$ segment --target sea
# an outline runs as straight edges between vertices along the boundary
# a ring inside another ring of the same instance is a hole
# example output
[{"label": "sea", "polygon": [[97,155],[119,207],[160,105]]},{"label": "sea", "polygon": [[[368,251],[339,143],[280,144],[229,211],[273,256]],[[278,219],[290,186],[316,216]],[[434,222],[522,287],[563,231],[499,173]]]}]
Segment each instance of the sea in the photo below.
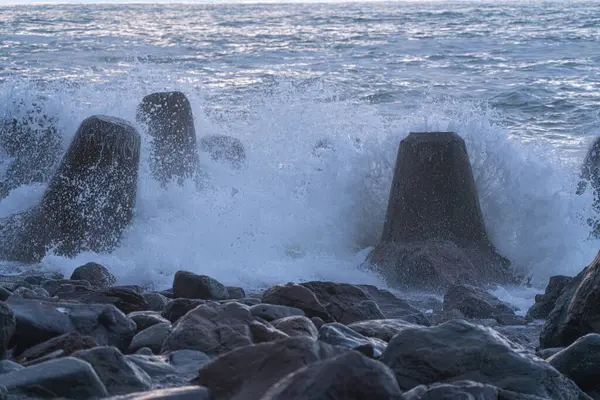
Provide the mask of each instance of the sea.
[{"label": "sea", "polygon": [[[143,96],[157,91],[178,90],[188,95],[193,109],[197,136],[220,134],[240,139],[248,159],[240,170],[199,153],[202,166],[212,185],[200,191],[192,182],[161,187],[148,169],[149,139],[141,126],[142,154],[135,215],[118,248],[108,254],[83,253],[69,259],[49,252],[39,264],[25,266],[2,260],[0,268],[4,273],[33,269],[70,274],[76,267],[92,260],[108,267],[122,284],[136,284],[155,289],[169,288],[176,270],[188,270],[252,290],[280,283],[320,280],[387,286],[380,278],[361,265],[381,235],[398,145],[411,131],[447,130],[457,132],[466,141],[486,228],[494,245],[530,280],[530,285],[497,288],[494,293],[524,313],[554,274],[575,275],[592,260],[600,248],[600,241],[591,237],[588,219],[594,217],[592,192],[576,195],[580,167],[590,145],[600,134],[600,2],[592,1],[424,1],[301,3],[79,4],[0,5],[0,119],[24,118],[33,111],[49,117],[60,146],[52,155],[33,147],[36,158],[60,159],[82,120],[94,114],[116,116],[135,123],[136,108]],[[17,186],[0,200],[0,218],[28,209],[39,201],[47,181]],[[0,177],[15,161],[0,147]],[[315,152],[316,142],[329,144]]]}]

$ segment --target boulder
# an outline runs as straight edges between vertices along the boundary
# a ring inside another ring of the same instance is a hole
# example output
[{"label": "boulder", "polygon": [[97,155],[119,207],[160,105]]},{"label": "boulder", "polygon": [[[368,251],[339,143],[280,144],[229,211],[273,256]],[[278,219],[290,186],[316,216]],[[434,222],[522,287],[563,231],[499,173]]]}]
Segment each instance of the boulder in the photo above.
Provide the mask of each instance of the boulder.
[{"label": "boulder", "polygon": [[171,323],[160,323],[144,329],[146,330],[141,331],[134,336],[129,347],[129,352],[134,353],[139,349],[145,347],[150,348],[155,354],[160,352],[167,337],[171,331]]},{"label": "boulder", "polygon": [[126,394],[138,391],[150,390],[151,386],[151,379],[146,373],[134,364],[126,360],[117,348],[107,346],[105,347],[97,347],[93,349],[79,351],[73,354],[73,357],[78,358],[90,364],[94,369],[110,395]]},{"label": "boulder", "polygon": [[562,293],[563,289],[572,281],[573,277],[561,276],[554,276],[550,278],[544,294],[539,294],[535,296],[535,304],[528,310],[527,315],[533,319],[546,319],[555,307],[558,299]]},{"label": "boulder", "polygon": [[60,292],[79,291],[85,289],[92,289],[92,285],[86,280],[49,279],[42,282],[41,287],[47,291],[51,297]]},{"label": "boulder", "polygon": [[19,364],[9,360],[4,359],[6,360],[0,360],[0,374],[5,374],[10,372],[23,370],[24,368],[23,366]]},{"label": "boulder", "polygon": [[481,383],[493,385],[499,388],[523,394],[555,399],[579,399],[583,394],[574,382],[562,375],[547,363],[531,354],[528,350],[508,340],[490,328],[474,325],[462,320],[454,320],[433,327],[407,328],[392,338],[380,360],[394,370],[400,389],[409,390],[419,385],[430,385],[434,383],[450,383],[454,380],[470,380]]},{"label": "boulder", "polygon": [[318,336],[319,340],[329,344],[339,346],[355,349],[373,358],[379,358],[383,353],[388,344],[380,339],[368,338],[348,327],[339,323],[329,323],[324,325],[319,329]]},{"label": "boulder", "polygon": [[375,337],[388,342],[398,333],[408,328],[418,328],[418,325],[406,322],[407,321],[396,319],[386,319],[382,320],[372,320],[362,321],[350,324],[349,327],[355,331],[367,337]]},{"label": "boulder", "polygon": [[399,400],[403,399],[401,391],[391,370],[386,366],[378,361],[372,360],[354,351],[349,351],[338,356],[306,365],[287,376],[271,387],[261,400],[305,400],[328,399],[344,399]]},{"label": "boulder", "polygon": [[[257,321],[250,322],[250,329],[253,339],[254,343],[260,343],[267,342],[289,338],[290,336],[282,331],[275,328],[267,322],[265,320],[265,323]],[[303,336],[301,335],[293,335],[296,336]]]},{"label": "boulder", "polygon": [[0,302],[0,359],[4,358],[10,342],[16,330],[16,321],[15,316],[10,306],[4,302]]},{"label": "boulder", "polygon": [[165,356],[154,355],[150,349],[149,354],[140,354],[138,353],[124,356],[126,360],[134,364],[148,374],[152,380],[154,388],[159,382],[161,387],[168,386],[175,386],[185,384],[186,382],[185,378],[180,379],[179,382],[172,382],[177,379],[173,376],[178,374],[176,367],[168,363]]},{"label": "boulder", "polygon": [[16,392],[26,393],[32,390],[42,391],[55,397],[59,397],[71,399],[84,399],[104,397],[108,396],[107,390],[92,367],[88,363],[72,357],[65,357],[40,364],[16,371],[0,375],[0,387],[4,386],[10,393]]},{"label": "boulder", "polygon": [[73,272],[70,279],[73,280],[84,280],[94,284],[96,286],[102,288],[108,288],[116,283],[116,279],[112,273],[105,267],[99,264],[92,262],[86,264],[76,268]]},{"label": "boulder", "polygon": [[367,296],[370,299],[376,302],[381,311],[385,316],[386,319],[401,319],[413,323],[426,326],[430,326],[430,322],[426,316],[421,311],[410,304],[406,301],[397,297],[392,293],[389,290],[381,289],[371,285],[357,285]]},{"label": "boulder", "polygon": [[262,294],[262,302],[264,303],[287,306],[297,308],[303,310],[307,317],[319,317],[326,321],[331,321],[331,317],[323,305],[319,301],[313,292],[308,288],[304,286],[295,284],[289,284],[285,285],[278,285],[268,289]]},{"label": "boulder", "polygon": [[208,387],[216,400],[229,399],[227,400],[259,399],[276,383],[289,374],[306,365],[338,355],[347,350],[305,337],[296,337],[272,342],[246,346],[238,348],[227,353],[200,368],[197,379],[193,383]]},{"label": "boulder", "polygon": [[589,333],[600,333],[600,251],[594,261],[567,284],[557,300],[556,305],[544,323],[540,337],[540,347],[544,348],[569,346],[579,338]]},{"label": "boulder", "polygon": [[60,255],[72,256],[84,251],[103,252],[110,251],[118,245],[123,231],[132,219],[136,197],[140,150],[140,136],[133,126],[124,120],[105,116],[93,116],[83,121],[42,198],[40,204],[29,212],[9,223],[13,232],[5,232],[4,243],[0,244],[2,258],[28,263],[39,262],[48,248],[55,247],[55,252]]},{"label": "boulder", "polygon": [[186,386],[184,387],[174,388],[154,390],[150,392],[142,392],[121,396],[116,396],[105,399],[108,400],[211,400],[210,391],[206,388],[198,386]]},{"label": "boulder", "polygon": [[291,316],[272,321],[273,327],[278,330],[285,333],[291,337],[300,336],[305,336],[310,337],[316,339],[318,336],[318,331],[311,320],[309,318],[302,316]]},{"label": "boulder", "polygon": [[12,292],[9,290],[5,288],[0,286],[0,301],[4,302],[5,301],[12,295]]},{"label": "boulder", "polygon": [[91,335],[99,345],[111,345],[126,350],[136,330],[135,323],[112,305],[84,304],[53,302],[47,302],[10,297],[7,302],[13,311],[17,322],[17,326],[13,340],[17,347],[17,354],[28,348],[60,335],[76,331],[83,335]]},{"label": "boulder", "polygon": [[169,321],[161,316],[159,313],[152,311],[141,311],[128,314],[128,317],[132,319],[136,324],[138,333],[154,325],[161,323],[169,323]]},{"label": "boulder", "polygon": [[499,254],[489,239],[482,216],[472,171],[465,143],[460,136],[452,132],[428,132],[424,133],[411,133],[400,143],[381,242],[370,254],[367,261],[392,283],[431,290],[443,291],[453,284],[464,283],[515,283],[516,279],[509,267],[511,263]]},{"label": "boulder", "polygon": [[203,152],[208,152],[213,161],[225,161],[235,168],[241,168],[246,159],[245,148],[239,139],[230,136],[220,135],[208,135],[201,138],[199,142],[199,149]]},{"label": "boulder", "polygon": [[190,379],[196,376],[198,369],[210,362],[211,358],[209,356],[202,352],[194,350],[177,350],[167,354],[168,362],[176,368],[179,374],[184,375],[190,375]]},{"label": "boulder", "polygon": [[[494,386],[471,381],[458,381],[451,383],[437,383],[430,385],[420,385],[405,393],[403,399],[406,400],[426,400],[449,399],[465,399],[488,400],[497,400],[502,398],[498,397],[500,390]],[[528,398],[521,397],[522,400],[527,400]]]},{"label": "boulder", "polygon": [[231,299],[236,300],[245,298],[246,296],[244,289],[240,287],[232,286],[226,286],[227,291],[229,295],[229,299]]},{"label": "boulder", "polygon": [[204,300],[194,299],[180,298],[178,299],[174,299],[169,301],[165,307],[161,315],[166,319],[173,323],[177,321],[187,313],[193,309],[199,306],[208,303]]},{"label": "boulder", "polygon": [[572,380],[583,390],[589,395],[595,399],[600,398],[600,334],[594,333],[590,333],[576,340],[573,344],[551,356],[547,360],[548,363],[564,375]]},{"label": "boulder", "polygon": [[194,119],[190,103],[186,96],[180,92],[160,92],[145,96],[138,108],[137,119],[139,123],[146,126],[148,134],[152,139],[152,147],[150,161],[150,168],[155,178],[163,184],[173,181],[180,183],[187,179],[195,177],[198,167],[198,154]]},{"label": "boulder", "polygon": [[163,295],[159,293],[146,293],[142,294],[148,305],[149,310],[158,312],[162,312],[168,303],[169,299]]},{"label": "boulder", "polygon": [[93,348],[98,346],[93,337],[89,336],[83,335],[76,331],[74,331],[58,336],[27,349],[17,358],[19,362],[24,363],[39,359],[60,350],[62,356],[69,356],[75,352],[81,350]]},{"label": "boulder", "polygon": [[74,301],[79,303],[92,304],[112,304],[124,313],[127,314],[137,311],[142,311],[146,310],[150,307],[144,297],[133,290],[125,287],[114,287],[102,290],[80,289],[75,291],[61,292],[55,294],[62,301]]},{"label": "boulder", "polygon": [[253,343],[251,332],[249,325],[254,319],[250,312],[249,307],[236,303],[228,303],[214,306],[201,305],[186,314],[175,324],[171,333],[164,342],[163,352],[185,349],[198,350],[204,352],[210,356],[214,356],[225,353],[239,347],[248,345]]},{"label": "boulder", "polygon": [[266,304],[262,303],[250,307],[250,310],[253,316],[262,318],[267,321],[272,321],[283,318],[293,316],[305,316],[305,312],[300,309],[292,307],[270,304]]},{"label": "boulder", "polygon": [[511,307],[483,289],[466,284],[452,285],[446,293],[444,297],[443,307],[445,312],[455,309],[460,311],[466,318],[479,319],[493,318],[500,322],[509,319],[504,316],[515,317],[515,313]]},{"label": "boulder", "polygon": [[225,286],[213,278],[203,275],[199,275],[186,271],[177,271],[174,278],[173,285],[173,293],[176,298],[203,299],[206,300],[225,300],[229,298],[229,294]]}]

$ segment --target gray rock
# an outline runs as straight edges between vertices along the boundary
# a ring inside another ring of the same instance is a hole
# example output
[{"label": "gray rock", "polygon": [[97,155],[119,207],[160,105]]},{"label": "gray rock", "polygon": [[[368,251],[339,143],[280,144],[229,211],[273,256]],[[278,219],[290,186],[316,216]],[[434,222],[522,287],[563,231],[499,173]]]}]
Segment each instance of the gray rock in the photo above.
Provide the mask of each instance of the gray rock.
[{"label": "gray rock", "polygon": [[161,315],[168,320],[173,323],[177,322],[180,318],[193,309],[203,304],[207,304],[205,300],[195,299],[178,298],[169,301]]},{"label": "gray rock", "polygon": [[62,279],[58,280],[50,279],[43,282],[40,286],[44,289],[52,296],[59,292],[65,292],[70,290],[74,292],[77,287],[78,288],[92,289],[92,285],[88,281],[84,280],[70,280]]},{"label": "gray rock", "polygon": [[254,321],[249,324],[254,344],[255,343],[260,343],[267,342],[289,338],[289,335],[275,328],[267,322]]},{"label": "gray rock", "polygon": [[511,307],[483,289],[471,285],[463,284],[451,286],[445,294],[443,306],[445,312],[452,310],[458,310],[467,318],[475,319],[494,318],[500,323],[508,325],[514,325],[516,321],[516,317],[514,312]]},{"label": "gray rock", "polygon": [[547,318],[556,305],[556,302],[560,296],[564,288],[570,283],[573,278],[565,276],[552,276],[549,281],[544,294],[535,295],[535,304],[528,310],[527,315],[533,319],[543,319]]},{"label": "gray rock", "polygon": [[40,364],[16,371],[0,375],[0,387],[5,386],[9,392],[16,391],[20,391],[25,392],[32,387],[36,387],[50,393],[54,394],[54,397],[60,397],[72,399],[85,399],[103,397],[108,396],[107,390],[92,367],[87,363],[72,357],[65,357]]},{"label": "gray rock", "polygon": [[386,366],[378,361],[372,360],[354,351],[349,351],[341,355],[304,366],[286,377],[271,387],[271,388],[260,400],[300,400],[339,399],[402,400],[402,393],[391,370]]},{"label": "gray rock", "polygon": [[19,371],[25,368],[21,365],[12,361],[8,360],[0,360],[0,374],[3,374],[15,371]]},{"label": "gray rock", "polygon": [[600,398],[600,334],[592,333],[580,338],[566,348],[558,352],[547,359],[548,363],[560,372],[575,382],[581,389],[594,398]]},{"label": "gray rock", "polygon": [[207,387],[211,390],[215,400],[233,400],[260,399],[270,387],[289,374],[306,365],[338,355],[347,350],[305,337],[296,337],[277,341],[242,347],[232,350],[200,368],[197,380],[193,382]]},{"label": "gray rock", "polygon": [[372,303],[363,304],[364,301],[371,300],[363,290],[356,286],[344,283],[340,283],[316,281],[302,283],[301,285],[310,289],[316,296],[320,303],[324,305],[330,315],[338,322],[346,324],[362,320],[373,319],[383,319],[385,317],[378,308],[373,307]]},{"label": "gray rock", "polygon": [[283,318],[293,316],[305,316],[305,312],[300,309],[292,307],[278,305],[268,304],[256,304],[258,305],[251,306],[250,310],[253,316],[259,317],[267,321],[272,321]]},{"label": "gray rock", "polygon": [[79,351],[73,354],[73,356],[89,363],[94,369],[110,395],[128,394],[132,392],[149,390],[151,387],[151,380],[147,373],[142,370],[134,364],[126,360],[119,350],[114,347],[99,347],[92,349]]},{"label": "gray rock", "polygon": [[590,333],[600,333],[600,320],[596,317],[600,312],[600,253],[589,266],[588,266],[565,286],[556,302],[556,305],[546,320],[540,335],[540,348],[567,347],[580,337]]},{"label": "gray rock", "polygon": [[135,352],[136,355],[153,356],[154,354],[154,353],[151,349],[146,347],[142,347]]},{"label": "gray rock", "polygon": [[546,360],[555,354],[559,352],[565,348],[562,347],[557,348],[539,349],[536,353],[537,356],[545,360]]},{"label": "gray rock", "polygon": [[133,288],[125,287],[113,287],[101,290],[83,289],[75,291],[59,292],[55,294],[62,301],[75,301],[80,303],[93,304],[112,304],[126,314],[137,311],[147,310],[149,306],[144,297]]},{"label": "gray rock", "polygon": [[108,345],[115,346],[120,349],[127,349],[128,345],[136,330],[135,323],[112,305],[83,304],[67,303],[54,303],[10,297],[8,303],[16,317],[17,325],[16,334],[17,354],[28,348],[57,336],[71,332],[76,331],[84,335],[92,336],[99,345]]},{"label": "gray rock", "polygon": [[78,267],[73,271],[70,280],[85,280],[100,288],[108,288],[116,283],[116,279],[112,273],[105,267],[99,264],[92,262],[86,264]]},{"label": "gray rock", "polygon": [[98,345],[92,336],[83,335],[76,331],[74,331],[58,336],[29,348],[22,353],[17,359],[20,362],[29,362],[40,359],[59,350],[61,351],[61,356],[69,356],[75,352],[81,350],[93,348],[98,346]]},{"label": "gray rock", "polygon": [[229,299],[234,299],[236,300],[241,299],[246,297],[246,294],[243,288],[234,286],[226,286],[227,291],[229,296]]},{"label": "gray rock", "polygon": [[128,317],[132,319],[136,324],[138,333],[154,325],[161,323],[169,323],[169,321],[161,316],[159,312],[153,311],[139,311],[128,314]]},{"label": "gray rock", "polygon": [[272,322],[273,327],[283,332],[291,337],[302,336],[306,336],[315,339],[318,337],[318,331],[311,320],[306,317],[302,316],[293,316],[279,319]]},{"label": "gray rock", "polygon": [[321,326],[325,324],[325,323],[321,318],[317,317],[312,317],[311,320],[317,329],[320,329]]},{"label": "gray rock", "polygon": [[387,365],[395,372],[399,386],[405,391],[421,384],[428,385],[438,382],[447,383],[453,380],[467,380],[494,385],[499,388],[523,394],[555,399],[579,399],[584,393],[569,379],[562,375],[547,363],[532,355],[524,348],[509,341],[492,329],[468,323],[462,320],[454,320],[434,327],[424,328],[407,328],[396,335],[390,342],[381,359]]},{"label": "gray rock", "polygon": [[188,376],[184,376],[178,372],[176,368],[167,362],[165,356],[143,355],[136,354],[125,356],[126,360],[134,364],[150,376],[153,388],[160,387],[171,387],[185,385],[193,376],[193,374],[188,374]]},{"label": "gray rock", "polygon": [[46,297],[50,297],[49,292],[44,289],[40,287],[36,287],[35,289],[34,287],[34,291],[38,296],[48,298]]},{"label": "gray rock", "polygon": [[418,328],[420,325],[413,324],[400,319],[385,319],[381,320],[372,320],[362,321],[350,324],[349,327],[355,331],[367,337],[374,337],[382,340],[388,342],[398,333],[409,328]]},{"label": "gray rock", "polygon": [[398,298],[394,294],[387,290],[381,289],[371,285],[357,285],[367,296],[370,299],[376,302],[382,313],[385,315],[384,319],[401,319],[412,323],[426,326],[430,326],[430,322],[423,312],[411,305],[408,301]]},{"label": "gray rock", "polygon": [[373,358],[380,358],[387,346],[387,343],[379,339],[368,338],[348,327],[339,323],[329,323],[324,325],[319,329],[318,338],[319,340],[332,345],[335,345],[357,350]]},{"label": "gray rock", "polygon": [[221,354],[242,346],[253,344],[249,325],[254,319],[248,307],[237,303],[228,303],[214,306],[201,305],[189,312],[176,323],[171,333],[166,339],[163,351],[171,351],[184,349],[199,350],[211,356]]},{"label": "gray rock", "polygon": [[16,319],[14,314],[10,306],[4,302],[0,302],[0,359],[4,358],[10,342],[16,330]]},{"label": "gray rock", "polygon": [[0,286],[0,301],[6,301],[12,294],[12,292],[4,287]]},{"label": "gray rock", "polygon": [[225,286],[213,278],[203,275],[198,275],[188,271],[177,271],[174,278],[173,285],[173,292],[175,297],[180,298],[214,300],[225,300],[229,298],[229,295]]},{"label": "gray rock", "polygon": [[117,396],[108,398],[105,400],[211,400],[210,391],[206,388],[198,386],[185,386],[185,387],[165,389],[154,390],[150,392],[145,392],[135,393],[123,396]]},{"label": "gray rock", "polygon": [[148,309],[152,311],[162,312],[168,303],[169,299],[163,295],[159,293],[145,293],[142,295],[148,304]]},{"label": "gray rock", "polygon": [[279,285],[266,290],[263,294],[262,299],[263,303],[287,306],[297,308],[303,310],[308,317],[319,317],[326,321],[331,321],[331,317],[323,305],[319,301],[315,295],[310,289],[300,285],[292,284]]},{"label": "gray rock", "polygon": [[436,383],[429,386],[425,385],[420,385],[405,393],[404,394],[404,400],[426,400],[449,399],[462,399],[485,400],[498,400],[499,389],[494,386],[471,381],[458,381],[450,384],[442,383]]},{"label": "gray rock", "polygon": [[191,377],[196,375],[198,370],[204,365],[210,362],[211,358],[202,352],[194,350],[177,350],[166,355],[168,362],[176,368],[178,372],[178,374]]},{"label": "gray rock", "polygon": [[134,336],[129,347],[129,352],[134,353],[139,349],[145,347],[150,348],[155,354],[160,352],[167,337],[171,331],[171,324],[167,322],[168,323],[160,323],[147,328],[145,330],[141,331]]}]

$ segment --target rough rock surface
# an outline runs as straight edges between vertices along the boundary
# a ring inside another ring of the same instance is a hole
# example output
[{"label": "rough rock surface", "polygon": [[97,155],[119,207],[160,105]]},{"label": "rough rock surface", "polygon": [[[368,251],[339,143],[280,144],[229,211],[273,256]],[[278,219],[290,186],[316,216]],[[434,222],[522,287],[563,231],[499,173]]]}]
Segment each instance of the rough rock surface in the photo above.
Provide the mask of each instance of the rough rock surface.
[{"label": "rough rock surface", "polygon": [[225,286],[213,278],[203,275],[199,275],[186,271],[178,271],[175,275],[173,283],[173,293],[176,298],[203,299],[206,300],[225,300],[229,298],[229,294]]},{"label": "rough rock surface", "polygon": [[303,310],[308,317],[319,317],[326,321],[330,321],[331,317],[323,305],[319,301],[313,292],[308,288],[301,285],[293,284],[275,286],[265,291],[262,296],[262,302],[264,303],[287,306],[297,308]]},{"label": "rough rock surface", "polygon": [[86,264],[76,268],[72,274],[70,280],[85,280],[98,287],[103,288],[107,288],[116,283],[116,279],[112,273],[105,267],[99,264],[92,262]]}]

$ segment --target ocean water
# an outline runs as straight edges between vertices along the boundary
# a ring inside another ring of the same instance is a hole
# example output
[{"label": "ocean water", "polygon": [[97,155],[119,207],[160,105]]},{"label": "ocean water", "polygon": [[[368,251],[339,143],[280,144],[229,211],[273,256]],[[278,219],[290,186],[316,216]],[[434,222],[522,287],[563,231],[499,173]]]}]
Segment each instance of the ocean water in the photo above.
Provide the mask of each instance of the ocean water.
[{"label": "ocean water", "polygon": [[[593,215],[591,194],[575,195],[579,166],[591,141],[600,135],[600,2],[526,2],[512,1],[412,2],[383,3],[259,4],[148,4],[0,6],[0,118],[21,118],[36,107],[55,121],[61,151],[65,150],[82,119],[94,114],[114,115],[135,123],[135,108],[143,96],[155,91],[181,90],[190,98],[198,137],[221,133],[241,139],[248,155],[245,167],[237,171],[200,153],[202,166],[211,178],[211,188],[198,192],[192,183],[162,189],[148,171],[148,137],[143,133],[143,153],[134,221],[125,233],[120,247],[110,254],[81,253],[72,260],[49,253],[36,268],[70,273],[75,267],[92,260],[110,267],[121,283],[160,288],[169,287],[175,270],[184,269],[215,277],[225,283],[253,288],[279,283],[317,279],[383,285],[379,278],[358,267],[381,235],[398,143],[412,130],[454,130],[466,140],[486,225],[493,243],[521,271],[531,277],[532,288],[501,288],[495,293],[525,310],[553,274],[574,275],[592,260],[600,247],[598,240],[590,239],[586,219]],[[39,201],[45,182],[19,186],[0,201],[0,218],[25,209]],[[315,155],[312,147],[321,139],[333,145]],[[0,171],[15,161],[0,153]],[[5,271],[16,265],[3,261]]]}]

